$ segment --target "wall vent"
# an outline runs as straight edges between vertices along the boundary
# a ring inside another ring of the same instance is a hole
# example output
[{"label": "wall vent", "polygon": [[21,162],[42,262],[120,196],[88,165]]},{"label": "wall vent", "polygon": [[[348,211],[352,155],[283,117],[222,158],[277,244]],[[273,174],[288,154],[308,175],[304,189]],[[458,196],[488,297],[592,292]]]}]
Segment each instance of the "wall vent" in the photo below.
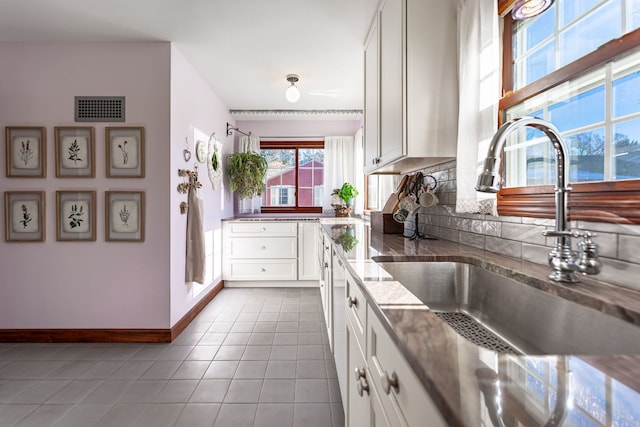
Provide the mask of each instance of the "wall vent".
[{"label": "wall vent", "polygon": [[121,96],[75,96],[75,122],[125,122],[125,97]]}]

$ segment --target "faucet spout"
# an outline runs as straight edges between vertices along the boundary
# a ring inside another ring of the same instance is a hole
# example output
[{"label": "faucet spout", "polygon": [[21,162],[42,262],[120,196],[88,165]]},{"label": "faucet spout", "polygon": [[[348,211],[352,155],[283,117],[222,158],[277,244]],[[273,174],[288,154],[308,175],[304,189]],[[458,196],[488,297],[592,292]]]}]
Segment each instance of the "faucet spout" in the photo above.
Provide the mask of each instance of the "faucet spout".
[{"label": "faucet spout", "polygon": [[597,258],[596,245],[591,242],[589,257],[589,264],[598,264],[598,268],[584,268],[584,260],[578,262],[574,253],[571,249],[571,240],[572,233],[569,226],[567,208],[567,197],[570,190],[568,183],[568,151],[565,143],[558,129],[553,124],[538,118],[526,116],[510,120],[500,127],[492,139],[485,160],[483,170],[478,177],[476,190],[482,192],[495,193],[499,192],[501,187],[500,168],[500,155],[509,135],[515,130],[525,127],[531,127],[539,130],[547,136],[554,147],[556,163],[555,210],[555,228],[553,232],[546,232],[545,235],[556,237],[556,243],[549,255],[549,264],[554,270],[549,276],[550,280],[566,282],[577,282],[576,271],[586,274],[597,274],[599,270],[599,262]]}]

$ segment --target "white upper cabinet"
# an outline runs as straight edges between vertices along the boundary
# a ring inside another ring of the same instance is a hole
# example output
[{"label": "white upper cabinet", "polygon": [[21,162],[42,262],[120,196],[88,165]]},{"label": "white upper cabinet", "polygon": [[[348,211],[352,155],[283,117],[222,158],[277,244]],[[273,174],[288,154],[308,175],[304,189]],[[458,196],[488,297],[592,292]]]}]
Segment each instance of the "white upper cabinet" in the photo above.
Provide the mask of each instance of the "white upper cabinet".
[{"label": "white upper cabinet", "polygon": [[365,172],[406,172],[456,158],[456,151],[458,112],[456,18],[456,12],[451,2],[439,0],[382,0],[365,42]]}]

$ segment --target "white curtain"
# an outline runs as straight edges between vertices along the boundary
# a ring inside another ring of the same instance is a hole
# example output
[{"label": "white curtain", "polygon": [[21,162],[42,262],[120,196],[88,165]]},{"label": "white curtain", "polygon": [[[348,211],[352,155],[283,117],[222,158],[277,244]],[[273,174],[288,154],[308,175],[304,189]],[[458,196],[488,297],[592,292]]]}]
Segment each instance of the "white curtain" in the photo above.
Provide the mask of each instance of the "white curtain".
[{"label": "white curtain", "polygon": [[460,213],[481,213],[497,215],[496,206],[496,195],[477,192],[475,188],[477,177],[482,168],[490,141],[497,129],[498,117],[498,102],[500,94],[500,42],[497,4],[496,0],[453,0],[457,2],[458,32],[459,111],[457,153],[457,190],[456,211]]},{"label": "white curtain", "polygon": [[[262,200],[262,196],[257,196],[250,199],[244,199],[238,200],[238,212],[241,214],[247,214],[260,213]],[[251,152],[260,153],[260,137],[252,135],[248,136],[242,135],[239,140],[239,152]]]},{"label": "white curtain", "polygon": [[333,213],[334,209],[331,205],[331,194],[333,189],[341,187],[344,182],[348,182],[355,186],[360,193],[355,199],[352,214],[362,214],[364,205],[364,189],[362,133],[360,129],[355,136],[329,136],[325,137],[324,146],[325,163],[324,164],[324,181],[323,212],[328,213]]}]

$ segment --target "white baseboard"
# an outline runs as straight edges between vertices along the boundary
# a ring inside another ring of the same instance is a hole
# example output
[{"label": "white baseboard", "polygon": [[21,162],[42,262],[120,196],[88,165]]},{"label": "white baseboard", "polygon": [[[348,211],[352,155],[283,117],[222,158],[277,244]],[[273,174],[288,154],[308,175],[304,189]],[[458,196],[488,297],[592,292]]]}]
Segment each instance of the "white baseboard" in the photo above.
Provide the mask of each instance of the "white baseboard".
[{"label": "white baseboard", "polygon": [[312,280],[310,281],[228,281],[224,280],[224,287],[319,287],[319,281]]}]

